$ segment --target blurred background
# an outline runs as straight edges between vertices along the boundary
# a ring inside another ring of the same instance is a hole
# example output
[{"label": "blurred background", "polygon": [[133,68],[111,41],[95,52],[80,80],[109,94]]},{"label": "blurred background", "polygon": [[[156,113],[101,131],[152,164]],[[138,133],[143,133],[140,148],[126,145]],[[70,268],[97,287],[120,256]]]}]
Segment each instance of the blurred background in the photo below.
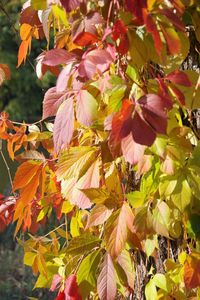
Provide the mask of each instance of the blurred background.
[{"label": "blurred background", "polygon": [[[25,65],[21,65],[17,70],[17,60],[18,48],[20,41],[18,30],[19,26],[19,18],[22,5],[25,1],[19,0],[0,0],[0,26],[1,30],[0,39],[0,63],[8,65],[11,71],[11,80],[5,81],[0,90],[0,111],[4,111],[8,112],[11,120],[30,122],[34,122],[41,119],[41,110],[43,97],[46,90],[55,83],[55,79],[49,74],[46,75],[42,82],[38,80],[34,71],[35,59],[45,47],[45,42],[37,41],[33,40],[31,54]],[[32,290],[36,279],[32,274],[31,269],[23,265],[23,249],[14,241],[13,236],[14,227],[13,224],[8,227],[6,231],[0,234],[0,300],[49,299],[54,299],[53,295],[47,291]],[[8,175],[6,167],[0,156],[0,194],[9,195],[10,188]],[[3,152],[11,171],[12,176],[14,175],[17,165],[10,160],[7,154],[5,144],[3,144]]]}]

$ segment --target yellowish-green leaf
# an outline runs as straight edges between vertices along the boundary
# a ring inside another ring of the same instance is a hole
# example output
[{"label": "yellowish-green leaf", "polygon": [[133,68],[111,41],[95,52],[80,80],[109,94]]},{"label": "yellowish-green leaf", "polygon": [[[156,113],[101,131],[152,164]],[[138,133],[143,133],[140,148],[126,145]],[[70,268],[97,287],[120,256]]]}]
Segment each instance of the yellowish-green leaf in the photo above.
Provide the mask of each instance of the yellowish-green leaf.
[{"label": "yellowish-green leaf", "polygon": [[169,293],[171,290],[171,286],[169,280],[167,280],[166,276],[163,274],[159,274],[159,273],[155,275],[152,280],[153,280],[153,281],[158,288],[162,289],[167,292]]},{"label": "yellowish-green leaf", "polygon": [[157,298],[157,291],[155,283],[154,284],[153,280],[150,280],[147,284],[145,288],[145,292],[146,300],[154,300],[152,299],[156,300]]},{"label": "yellowish-green leaf", "polygon": [[70,202],[66,200],[63,202],[63,203],[61,211],[62,211],[62,213],[66,214],[72,211],[74,206],[70,204]]},{"label": "yellowish-green leaf", "polygon": [[175,206],[178,207],[181,212],[183,212],[185,209],[190,203],[192,196],[192,192],[187,180],[183,177],[178,181],[178,182],[174,191],[172,195],[171,194],[171,198]]},{"label": "yellowish-green leaf", "polygon": [[37,255],[37,252],[25,252],[24,257],[24,264],[30,266],[32,266],[34,262]]},{"label": "yellowish-green leaf", "polygon": [[95,289],[96,283],[96,276],[101,256],[100,255],[100,251],[102,250],[97,250],[91,253],[83,259],[78,270],[77,275],[77,282],[79,286],[79,289],[82,295],[84,295],[85,298],[94,287]]},{"label": "yellowish-green leaf", "polygon": [[36,10],[42,10],[46,9],[47,5],[47,0],[31,0],[31,6]]},{"label": "yellowish-green leaf", "polygon": [[82,254],[85,252],[92,250],[93,248],[98,246],[100,242],[100,240],[98,237],[88,233],[85,233],[78,237],[73,238],[70,242],[69,245],[66,250],[67,254],[75,255]]}]

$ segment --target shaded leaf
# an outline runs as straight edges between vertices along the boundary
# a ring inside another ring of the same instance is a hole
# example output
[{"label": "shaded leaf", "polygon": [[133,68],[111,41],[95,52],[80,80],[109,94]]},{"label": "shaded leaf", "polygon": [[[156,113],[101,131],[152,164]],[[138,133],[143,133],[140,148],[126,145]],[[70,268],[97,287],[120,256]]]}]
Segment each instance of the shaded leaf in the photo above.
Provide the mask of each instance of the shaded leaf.
[{"label": "shaded leaf", "polygon": [[67,254],[74,255],[81,255],[84,253],[89,251],[98,246],[100,242],[99,238],[89,233],[85,233],[78,237],[73,238],[70,242],[66,250]]}]

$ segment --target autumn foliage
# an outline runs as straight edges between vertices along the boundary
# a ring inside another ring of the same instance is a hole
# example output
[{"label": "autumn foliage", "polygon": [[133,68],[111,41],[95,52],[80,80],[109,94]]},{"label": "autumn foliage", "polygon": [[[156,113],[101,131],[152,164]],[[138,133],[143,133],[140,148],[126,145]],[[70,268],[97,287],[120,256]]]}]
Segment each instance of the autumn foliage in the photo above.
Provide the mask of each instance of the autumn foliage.
[{"label": "autumn foliage", "polygon": [[[0,114],[0,139],[6,141],[9,156],[20,163],[12,183],[12,192],[9,198],[0,194],[0,228],[1,232],[11,221],[16,223],[15,235],[24,249],[24,263],[31,267],[37,278],[34,288],[47,288],[57,292],[56,300],[70,300],[93,299],[107,300],[131,298],[137,293],[140,263],[136,257],[138,253],[146,257],[147,272],[145,276],[144,289],[139,299],[200,299],[200,142],[200,132],[193,117],[194,110],[200,108],[199,76],[197,70],[184,70],[183,65],[191,51],[190,29],[194,32],[196,41],[200,43],[200,7],[197,1],[126,0],[122,1],[48,0],[34,0],[25,2],[19,19],[21,43],[19,47],[17,68],[25,63],[30,52],[33,39],[46,41],[46,47],[35,60],[36,75],[41,81],[48,71],[57,77],[56,86],[50,88],[44,95],[42,119],[34,124],[18,123],[11,120],[6,112]],[[157,263],[162,249],[158,241],[162,238],[168,243],[167,255],[160,268]],[[0,63],[0,84],[11,76],[8,66]],[[176,242],[176,255],[171,246]],[[25,240],[21,240],[21,232],[25,233]],[[52,228],[49,232],[46,224],[51,224]]]}]

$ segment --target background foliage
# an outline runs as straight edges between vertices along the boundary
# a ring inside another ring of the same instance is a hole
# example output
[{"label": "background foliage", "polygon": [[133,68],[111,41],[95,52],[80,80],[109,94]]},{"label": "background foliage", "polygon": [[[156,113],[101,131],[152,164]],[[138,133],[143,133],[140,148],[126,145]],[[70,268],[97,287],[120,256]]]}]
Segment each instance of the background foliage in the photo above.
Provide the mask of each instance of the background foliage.
[{"label": "background foliage", "polygon": [[[2,111],[0,121],[0,138],[6,141],[8,153],[11,159],[20,163],[13,179],[9,178],[12,189],[10,197],[1,196],[0,214],[1,230],[13,221],[16,225],[14,234],[24,250],[24,264],[30,266],[37,279],[34,288],[47,288],[57,293],[56,300],[97,298],[101,300],[122,298],[145,299],[200,299],[199,209],[200,205],[199,116],[199,31],[200,9],[198,1],[169,1],[149,0],[99,1],[63,0],[59,1],[33,0],[26,2],[21,13],[19,30],[21,41],[19,46],[17,68],[22,68],[24,62],[32,64],[31,50],[36,45],[36,73],[38,78],[47,82],[51,72],[57,78],[53,86],[44,93],[42,119],[33,123],[11,121],[7,113]],[[10,78],[8,66],[0,64],[0,82]],[[38,111],[36,104],[34,109],[30,107],[30,114]]]}]

